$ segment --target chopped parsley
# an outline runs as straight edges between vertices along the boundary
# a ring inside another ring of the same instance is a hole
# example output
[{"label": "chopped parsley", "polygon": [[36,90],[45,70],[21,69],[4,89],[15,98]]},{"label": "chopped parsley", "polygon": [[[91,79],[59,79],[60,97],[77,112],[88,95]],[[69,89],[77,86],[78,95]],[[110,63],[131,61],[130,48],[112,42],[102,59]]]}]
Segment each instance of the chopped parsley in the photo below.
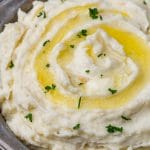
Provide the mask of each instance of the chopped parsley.
[{"label": "chopped parsley", "polygon": [[104,20],[103,19],[102,15],[99,16],[100,20]]},{"label": "chopped parsley", "polygon": [[46,93],[47,92],[48,92],[52,90],[55,90],[56,89],[56,85],[52,84],[51,86],[47,85],[49,86],[45,86]]},{"label": "chopped parsley", "polygon": [[83,29],[76,35],[80,38],[83,36],[87,36],[87,30],[85,29]]},{"label": "chopped parsley", "polygon": [[40,13],[36,16],[38,17],[41,17],[46,18],[46,12],[44,11],[43,11],[39,12]]},{"label": "chopped parsley", "polygon": [[106,56],[106,54],[105,53],[101,53],[97,55],[98,58],[102,56]]},{"label": "chopped parsley", "polygon": [[87,36],[87,30],[83,29],[82,31],[81,29],[81,33],[83,36]]},{"label": "chopped parsley", "polygon": [[90,73],[90,70],[85,70],[86,73]]},{"label": "chopped parsley", "polygon": [[97,57],[101,57],[103,54],[104,53],[99,53],[101,54],[97,55]]},{"label": "chopped parsley", "polygon": [[8,63],[10,64],[8,66],[11,70],[14,66],[14,64],[12,60]]},{"label": "chopped parsley", "polygon": [[81,129],[80,128],[80,124],[76,124],[73,128],[75,130]]},{"label": "chopped parsley", "polygon": [[71,48],[74,48],[76,46],[74,45],[70,45]]},{"label": "chopped parsley", "polygon": [[146,5],[147,5],[147,4],[146,0],[143,0],[143,4]]},{"label": "chopped parsley", "polygon": [[122,114],[121,118],[127,121],[131,120],[131,118],[127,117],[123,115]]},{"label": "chopped parsley", "polygon": [[108,91],[111,92],[112,95],[118,92],[117,91],[117,90],[109,88]]},{"label": "chopped parsley", "polygon": [[80,97],[78,101],[78,109],[80,109],[80,108],[82,97]]},{"label": "chopped parsley", "polygon": [[26,115],[25,118],[29,120],[31,123],[33,120],[33,118],[32,113],[30,113]]},{"label": "chopped parsley", "polygon": [[43,44],[44,47],[48,42],[49,44],[50,40],[46,40]]},{"label": "chopped parsley", "polygon": [[99,13],[97,8],[89,8],[89,16],[93,19],[98,19],[98,15]]},{"label": "chopped parsley", "polygon": [[110,124],[111,125],[106,126],[107,132],[111,133],[120,132],[122,133],[123,131],[123,127],[117,127]]},{"label": "chopped parsley", "polygon": [[46,67],[49,68],[50,66],[50,64],[46,64]]},{"label": "chopped parsley", "polygon": [[101,74],[101,76],[100,74],[101,78],[105,75]]},{"label": "chopped parsley", "polygon": [[78,84],[79,86],[84,84],[85,83],[80,83]]}]

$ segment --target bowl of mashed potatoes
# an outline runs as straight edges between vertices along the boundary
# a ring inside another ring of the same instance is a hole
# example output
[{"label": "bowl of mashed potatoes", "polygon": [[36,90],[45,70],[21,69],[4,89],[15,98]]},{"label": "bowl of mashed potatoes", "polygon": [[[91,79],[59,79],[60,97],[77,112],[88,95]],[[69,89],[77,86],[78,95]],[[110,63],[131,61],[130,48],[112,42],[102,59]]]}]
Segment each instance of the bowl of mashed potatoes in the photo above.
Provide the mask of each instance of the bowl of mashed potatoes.
[{"label": "bowl of mashed potatoes", "polygon": [[148,119],[150,115],[150,14],[150,2],[145,0],[64,0],[50,0],[46,2],[36,1],[33,2],[33,7],[27,14],[19,8],[18,15],[18,21],[14,23],[6,24],[4,30],[0,34],[0,101],[2,113],[9,127],[18,138],[27,143],[44,149],[57,150],[119,150],[126,149],[130,150],[150,146],[150,122]]}]

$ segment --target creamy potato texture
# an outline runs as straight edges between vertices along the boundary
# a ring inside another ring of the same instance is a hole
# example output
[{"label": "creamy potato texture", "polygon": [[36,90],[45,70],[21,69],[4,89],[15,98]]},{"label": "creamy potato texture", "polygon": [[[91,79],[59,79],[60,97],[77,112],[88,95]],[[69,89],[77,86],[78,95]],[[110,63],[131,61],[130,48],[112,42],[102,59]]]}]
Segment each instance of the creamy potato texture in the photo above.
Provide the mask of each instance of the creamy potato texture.
[{"label": "creamy potato texture", "polygon": [[44,3],[36,0],[33,4],[33,8],[29,13],[25,13],[19,10],[18,15],[18,22],[11,24],[7,24],[4,30],[0,35],[0,101],[2,112],[8,125],[17,136],[28,143],[47,149],[58,150],[87,150],[99,150],[103,149],[108,150],[113,150],[132,149],[150,146],[150,115],[150,21],[150,2],[145,0],[66,0],[62,1],[58,0],[50,0]]}]

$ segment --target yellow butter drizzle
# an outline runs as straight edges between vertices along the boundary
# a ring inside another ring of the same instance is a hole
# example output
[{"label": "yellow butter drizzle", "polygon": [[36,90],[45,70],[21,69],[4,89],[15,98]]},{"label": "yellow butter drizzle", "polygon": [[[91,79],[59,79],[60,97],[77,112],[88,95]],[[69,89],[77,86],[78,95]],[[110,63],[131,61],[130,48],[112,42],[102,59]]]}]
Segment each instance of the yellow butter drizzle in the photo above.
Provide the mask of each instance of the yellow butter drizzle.
[{"label": "yellow butter drizzle", "polygon": [[115,15],[120,14],[125,17],[130,17],[129,14],[124,11],[122,11],[111,9],[105,10],[107,9],[101,9],[100,11],[101,13],[110,14],[110,13],[114,15],[117,14]]},{"label": "yellow butter drizzle", "polygon": [[[100,28],[107,32],[108,34],[117,40],[120,44],[124,46],[124,51],[126,52],[127,56],[131,58],[137,65],[139,69],[139,73],[138,76],[134,82],[127,88],[121,92],[117,94],[110,97],[100,98],[95,98],[83,97],[82,100],[81,104],[81,108],[88,109],[93,109],[97,108],[106,109],[112,109],[120,107],[126,104],[131,100],[135,98],[138,93],[144,88],[149,81],[150,71],[150,48],[146,42],[144,40],[137,36],[132,33],[130,33],[121,29],[117,29],[104,24],[103,25],[99,25],[95,27],[88,29],[88,35],[93,34],[96,30]],[[60,42],[67,33],[83,21],[78,17],[77,17],[73,19],[72,19],[66,24],[67,28],[66,27],[62,27],[55,36],[50,43],[46,45],[36,59],[35,64],[35,69],[37,73],[37,77],[43,91],[46,85],[50,85],[55,82],[54,75],[45,67],[44,67],[48,61],[48,55],[49,57],[51,51],[56,44]],[[46,95],[50,100],[56,104],[60,105],[64,105],[70,108],[77,108],[78,102],[78,97],[71,97],[67,95],[63,95],[56,87],[56,90],[52,92],[47,93]],[[76,45],[83,40],[85,39],[83,38],[79,38],[75,35],[73,38],[66,42],[66,49],[64,49],[61,53],[58,58],[58,62],[62,66],[63,66],[69,62],[73,54],[73,49],[69,48],[69,44],[73,44]],[[81,11],[84,10],[82,7]]]}]

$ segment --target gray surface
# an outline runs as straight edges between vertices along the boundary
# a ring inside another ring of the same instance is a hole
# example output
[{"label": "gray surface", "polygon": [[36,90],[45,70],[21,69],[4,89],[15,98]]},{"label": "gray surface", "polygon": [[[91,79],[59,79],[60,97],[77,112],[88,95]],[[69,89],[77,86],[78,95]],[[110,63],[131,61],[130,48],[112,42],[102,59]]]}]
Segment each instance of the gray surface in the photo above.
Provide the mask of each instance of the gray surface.
[{"label": "gray surface", "polygon": [[17,139],[14,135],[10,130],[6,124],[4,120],[0,114],[0,147],[2,150],[6,150],[4,149],[9,150],[28,150],[28,148],[27,148],[18,140]]},{"label": "gray surface", "polygon": [[18,9],[18,8],[22,7],[21,8],[27,11],[31,8],[32,4],[32,1],[34,0],[0,0],[0,30],[1,32],[3,28],[5,23],[11,22],[16,20],[16,13]]}]

